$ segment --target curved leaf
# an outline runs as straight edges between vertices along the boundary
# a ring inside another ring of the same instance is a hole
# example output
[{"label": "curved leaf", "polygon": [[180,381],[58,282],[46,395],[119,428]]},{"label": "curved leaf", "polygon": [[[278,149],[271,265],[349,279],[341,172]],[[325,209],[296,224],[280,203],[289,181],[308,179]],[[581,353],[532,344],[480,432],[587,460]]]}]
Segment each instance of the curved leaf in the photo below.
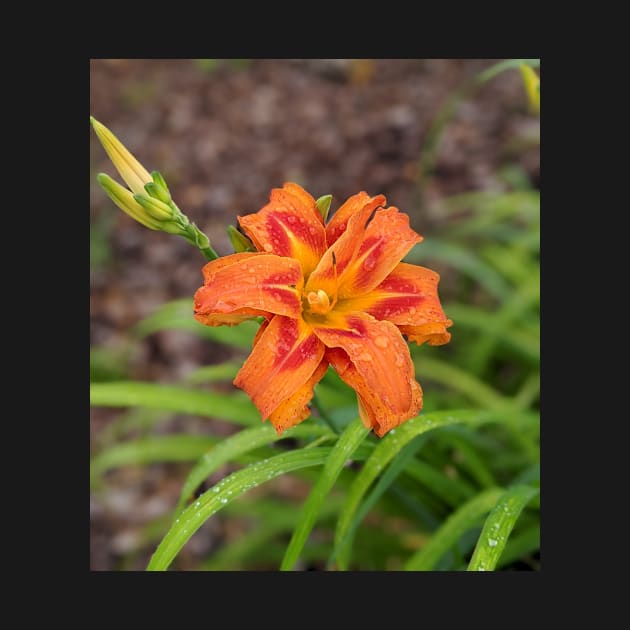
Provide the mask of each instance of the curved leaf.
[{"label": "curved leaf", "polygon": [[346,502],[340,515],[335,533],[335,551],[337,554],[350,528],[357,510],[365,493],[377,477],[404,446],[417,436],[436,428],[461,423],[476,425],[500,420],[505,417],[498,411],[466,410],[446,411],[422,414],[406,422],[396,429],[392,430],[377,444],[372,453],[355,479],[348,492]]},{"label": "curved leaf", "polygon": [[458,451],[462,458],[460,465],[484,488],[489,488],[495,486],[496,482],[492,473],[489,467],[473,445],[468,441],[464,435],[444,432],[440,437],[442,442],[449,444]]},{"label": "curved leaf", "polygon": [[250,350],[252,346],[253,339],[260,325],[257,321],[253,320],[243,322],[237,326],[227,326],[211,327],[203,325],[196,321],[193,316],[193,303],[191,298],[187,298],[170,302],[162,306],[156,311],[138,323],[134,329],[135,334],[140,337],[146,336],[162,330],[180,330],[192,333],[199,337],[230,346]]},{"label": "curved leaf", "polygon": [[540,549],[540,529],[539,524],[527,529],[519,535],[512,536],[507,542],[505,548],[498,561],[497,568],[506,566],[522,558],[528,554],[534,553]]},{"label": "curved leaf", "polygon": [[405,468],[405,473],[428,488],[442,499],[447,504],[452,507],[456,507],[463,501],[474,495],[476,489],[472,485],[462,479],[453,479],[424,461],[417,459],[413,459]]},{"label": "curved leaf", "polygon": [[413,351],[412,356],[418,380],[426,379],[446,386],[467,395],[471,400],[482,406],[492,409],[508,408],[514,405],[509,398],[503,396],[472,374],[444,361],[422,356]]},{"label": "curved leaf", "polygon": [[500,498],[497,504],[487,518],[468,567],[467,571],[486,571],[494,569],[505,547],[506,542],[515,524],[523,509],[531,499],[539,493],[539,489],[524,485],[517,485],[507,490]]},{"label": "curved leaf", "polygon": [[278,435],[272,426],[268,425],[247,429],[224,439],[213,448],[204,454],[191,471],[184,483],[176,512],[179,513],[183,508],[185,503],[202,481],[208,477],[222,465],[236,456],[282,439],[309,436],[334,437],[332,431],[313,422],[297,426],[284,432],[282,435]]},{"label": "curved leaf", "polygon": [[344,430],[333,448],[319,477],[302,509],[300,519],[294,531],[281,565],[280,570],[292,570],[307,539],[315,523],[324,499],[334,484],[343,466],[368,434],[370,430],[365,427],[360,419],[357,419]]},{"label": "curved leaf", "polygon": [[266,482],[278,476],[301,468],[323,464],[331,452],[330,448],[319,447],[308,449],[303,449],[280,454],[247,467],[232,474],[204,493],[178,517],[160,543],[146,569],[152,571],[166,570],[180,550],[203,523],[225,505],[250,489]]},{"label": "curved leaf", "polygon": [[[203,563],[203,570],[242,570],[247,569],[246,559],[259,564],[263,561],[273,562],[276,566],[281,560],[286,549],[286,543],[281,545],[278,541],[279,535],[289,532],[293,529],[299,517],[299,513],[293,505],[278,502],[274,511],[267,516],[260,514],[260,500],[257,500],[256,505],[248,505],[249,515],[254,513],[256,517],[255,524],[244,534],[230,544],[222,547]],[[330,496],[328,501],[323,505],[320,514],[320,521],[329,520],[336,514],[340,506],[341,500],[337,497]],[[234,506],[245,503],[245,499],[230,505]],[[303,556],[312,550],[306,547],[303,551]],[[270,545],[273,549],[273,553],[268,553]],[[321,552],[318,548],[318,555],[321,556]]]},{"label": "curved leaf", "polygon": [[217,438],[197,435],[169,435],[152,437],[120,443],[94,456],[90,464],[90,475],[92,480],[110,468],[132,464],[144,464],[158,462],[195,461],[217,442]]},{"label": "curved leaf", "polygon": [[456,269],[461,273],[474,279],[492,295],[503,301],[507,300],[512,292],[512,288],[496,270],[462,246],[435,239],[423,240],[422,247],[412,249],[405,259],[408,263],[423,264],[428,260],[443,262]]},{"label": "curved leaf", "polygon": [[126,381],[122,382],[92,383],[90,389],[90,403],[96,406],[133,407],[143,407],[215,418],[237,424],[249,426],[260,423],[260,415],[248,397],[240,391],[227,394],[204,391],[162,384]]},{"label": "curved leaf", "polygon": [[444,306],[445,312],[460,326],[476,330],[495,339],[536,365],[540,359],[540,340],[537,335],[524,330],[506,326],[496,321],[496,316],[479,308],[457,303],[451,303]]},{"label": "curved leaf", "polygon": [[241,367],[241,363],[231,362],[226,362],[219,364],[200,367],[187,375],[185,380],[192,384],[226,381],[232,382]]},{"label": "curved leaf", "polygon": [[536,67],[540,66],[540,59],[507,59],[493,65],[480,73],[475,80],[479,83],[483,83],[491,79],[502,72],[511,69],[518,69],[522,64],[531,67]]},{"label": "curved leaf", "polygon": [[328,562],[329,567],[338,558],[337,562],[340,567],[346,568],[349,563],[349,555],[354,535],[358,526],[384,493],[396,480],[402,471],[412,462],[415,455],[426,440],[426,436],[420,435],[415,438],[403,448],[393,462],[375,485],[370,494],[357,511],[345,537],[333,551]]},{"label": "curved leaf", "polygon": [[484,514],[488,512],[494,507],[504,491],[500,488],[491,488],[479,494],[463,505],[448,518],[423,547],[409,558],[405,565],[404,569],[408,571],[425,571],[432,570],[440,559],[458,540],[467,530],[478,525]]}]

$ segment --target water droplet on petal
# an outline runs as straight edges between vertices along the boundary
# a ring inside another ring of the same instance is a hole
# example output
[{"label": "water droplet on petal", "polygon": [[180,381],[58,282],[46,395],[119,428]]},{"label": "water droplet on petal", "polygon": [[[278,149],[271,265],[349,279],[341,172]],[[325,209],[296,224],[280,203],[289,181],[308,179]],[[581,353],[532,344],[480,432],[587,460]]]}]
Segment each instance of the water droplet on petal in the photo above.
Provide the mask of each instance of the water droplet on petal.
[{"label": "water droplet on petal", "polygon": [[296,217],[292,215],[290,215],[287,217],[287,221],[292,224],[294,224],[296,221]]},{"label": "water droplet on petal", "polygon": [[309,230],[308,230],[311,235],[316,235],[317,233],[317,231],[315,227],[309,227]]},{"label": "water droplet on petal", "polygon": [[377,336],[375,340],[375,345],[379,347],[385,349],[388,345],[388,339],[384,336]]},{"label": "water droplet on petal", "polygon": [[369,353],[365,352],[363,352],[358,358],[363,361],[369,362],[372,361],[372,357]]},{"label": "water droplet on petal", "polygon": [[404,363],[404,358],[402,354],[397,354],[396,357],[395,361],[396,367],[402,367]]},{"label": "water droplet on petal", "polygon": [[249,273],[255,273],[255,271],[256,271],[254,267],[250,266],[248,269]]},{"label": "water droplet on petal", "polygon": [[415,314],[417,309],[413,306],[409,308],[409,312],[412,316],[413,315]]},{"label": "water droplet on petal", "polygon": [[267,252],[271,252],[273,249],[272,245],[269,243],[265,243],[263,247],[263,249]]},{"label": "water droplet on petal", "polygon": [[364,260],[363,264],[363,268],[368,272],[374,270],[374,269],[376,265],[376,261],[374,257],[370,255]]}]

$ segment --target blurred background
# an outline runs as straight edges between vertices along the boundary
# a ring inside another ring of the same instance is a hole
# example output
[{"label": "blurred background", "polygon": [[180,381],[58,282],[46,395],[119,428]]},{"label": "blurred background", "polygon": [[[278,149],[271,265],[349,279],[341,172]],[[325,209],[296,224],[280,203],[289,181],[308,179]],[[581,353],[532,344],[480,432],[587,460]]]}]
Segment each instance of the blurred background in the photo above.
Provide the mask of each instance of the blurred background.
[{"label": "blurred background", "polygon": [[[257,211],[266,203],[271,189],[294,180],[316,197],[333,194],[331,213],[349,196],[361,190],[386,196],[389,203],[410,214],[412,225],[426,239],[407,260],[430,266],[441,274],[440,294],[447,313],[455,322],[450,346],[427,349],[427,361],[445,360],[503,397],[524,399],[526,408],[538,408],[538,258],[539,118],[530,109],[519,69],[505,70],[480,83],[478,77],[501,60],[354,60],[350,59],[272,60],[106,60],[91,60],[90,113],[111,129],[147,169],[162,172],[180,209],[206,233],[221,256],[232,252],[225,230],[240,215]],[[241,360],[248,351],[203,339],[183,326],[142,326],[167,302],[191,298],[201,282],[202,255],[182,239],[147,230],[114,207],[95,181],[100,171],[119,179],[94,133],[90,130],[90,186],[91,377],[93,382],[125,379],[180,384],[201,366]],[[189,462],[150,463],[110,467],[97,478],[91,496],[91,569],[96,570],[142,570],[165,529],[190,466]],[[91,411],[91,450],[95,456],[119,442],[152,433],[178,432],[227,435],[235,429],[224,423],[192,416],[161,414],[159,422],[138,410],[93,407]],[[246,501],[212,517],[181,552],[175,569],[274,569],[278,560],[255,553],[220,564],[221,552],[248,530]],[[488,402],[471,383],[449,384],[458,374],[441,375],[438,364],[434,383],[419,377],[425,391],[425,408],[453,408],[458,401],[483,405]],[[291,476],[275,479],[268,491],[289,502],[303,500],[310,484]],[[397,569],[396,549],[380,558],[357,568]],[[532,556],[514,568],[537,568],[537,555]],[[323,569],[315,559],[302,568]],[[282,551],[282,530],[274,540]],[[229,381],[218,386],[230,392]]]}]

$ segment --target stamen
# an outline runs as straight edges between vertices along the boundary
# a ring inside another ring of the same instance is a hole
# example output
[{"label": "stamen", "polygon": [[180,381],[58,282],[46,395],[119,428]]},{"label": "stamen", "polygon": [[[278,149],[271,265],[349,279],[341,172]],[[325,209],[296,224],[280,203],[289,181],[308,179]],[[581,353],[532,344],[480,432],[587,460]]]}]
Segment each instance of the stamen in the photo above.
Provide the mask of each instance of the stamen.
[{"label": "stamen", "polygon": [[336,256],[334,251],[331,252],[332,258],[332,266],[334,278],[335,288],[332,301],[331,308],[333,308],[337,302],[338,298],[338,284],[337,265]]},{"label": "stamen", "polygon": [[312,291],[308,293],[307,300],[310,306],[311,311],[315,313],[325,314],[330,310],[331,306],[330,301],[327,294],[322,290],[320,289],[316,292]]}]

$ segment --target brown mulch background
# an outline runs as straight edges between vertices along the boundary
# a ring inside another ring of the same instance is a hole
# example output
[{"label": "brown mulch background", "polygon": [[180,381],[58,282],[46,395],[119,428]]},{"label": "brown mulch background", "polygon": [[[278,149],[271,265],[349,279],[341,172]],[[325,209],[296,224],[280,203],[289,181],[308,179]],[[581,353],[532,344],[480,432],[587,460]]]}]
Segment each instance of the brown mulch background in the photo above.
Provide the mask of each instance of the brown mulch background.
[{"label": "brown mulch background", "polygon": [[[122,140],[148,170],[161,170],[179,207],[207,233],[219,254],[231,253],[224,227],[236,223],[236,215],[255,212],[266,203],[270,190],[286,181],[298,181],[315,197],[332,192],[334,211],[345,198],[361,190],[387,195],[388,203],[408,212],[417,231],[428,234],[436,218],[425,210],[432,200],[457,193],[505,187],[496,173],[507,164],[519,164],[537,186],[539,178],[539,149],[526,140],[538,132],[538,119],[529,114],[519,72],[503,72],[459,105],[441,137],[432,178],[419,189],[419,165],[429,125],[454,90],[496,60],[95,60],[91,62],[90,111]],[[91,345],[117,348],[127,343],[131,327],[166,301],[192,296],[201,283],[202,256],[182,239],[144,229],[115,208],[94,180],[99,171],[118,177],[94,134],[90,131],[91,205]],[[141,526],[173,509],[187,466],[166,465],[108,473],[106,490],[93,494],[91,502],[91,569],[143,569],[153,548],[138,548]],[[142,341],[129,359],[133,379],[175,382],[194,368],[226,358],[226,351],[184,333],[163,331]],[[186,568],[225,540],[221,519],[213,519],[188,544],[180,568]],[[113,410],[93,409],[91,420],[92,442],[116,415]]]}]

